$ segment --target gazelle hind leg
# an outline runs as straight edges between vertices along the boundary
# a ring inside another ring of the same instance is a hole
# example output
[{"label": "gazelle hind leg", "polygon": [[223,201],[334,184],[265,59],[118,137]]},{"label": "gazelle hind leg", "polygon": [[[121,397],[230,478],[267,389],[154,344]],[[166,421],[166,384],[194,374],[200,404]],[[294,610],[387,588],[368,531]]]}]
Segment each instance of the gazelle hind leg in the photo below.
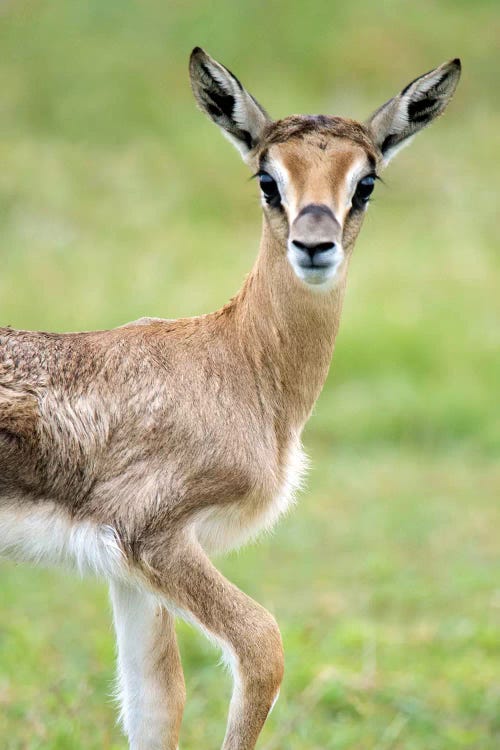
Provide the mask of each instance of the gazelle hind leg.
[{"label": "gazelle hind leg", "polygon": [[177,750],[180,727],[185,699],[185,685],[175,633],[173,617],[151,594],[124,582],[112,581],[110,587],[118,649],[118,679],[122,722],[129,741],[130,750]]},{"label": "gazelle hind leg", "polygon": [[186,540],[174,549],[172,544],[157,545],[149,556],[146,551],[144,570],[148,572],[152,587],[187,620],[199,626],[206,635],[221,646],[233,672],[234,684],[223,750],[253,750],[265,721],[277,697],[283,674],[284,664],[280,632],[274,618],[263,608],[243,593],[220,574],[196,542]]}]

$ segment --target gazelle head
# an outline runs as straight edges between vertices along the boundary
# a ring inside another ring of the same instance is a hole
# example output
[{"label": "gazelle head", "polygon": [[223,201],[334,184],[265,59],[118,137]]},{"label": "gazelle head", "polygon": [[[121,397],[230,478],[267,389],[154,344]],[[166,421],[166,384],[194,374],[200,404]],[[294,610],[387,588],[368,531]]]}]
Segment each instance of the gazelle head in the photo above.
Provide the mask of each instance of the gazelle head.
[{"label": "gazelle head", "polygon": [[222,130],[238,149],[259,180],[263,210],[270,228],[300,282],[322,289],[331,288],[348,258],[360,229],[364,215],[378,175],[397,151],[411,140],[414,135],[442,113],[453,95],[460,76],[460,60],[454,59],[415,79],[396,96],[384,104],[364,123],[328,115],[293,115],[274,122],[233,74],[198,47],[191,54],[190,73],[193,92],[200,107]]}]

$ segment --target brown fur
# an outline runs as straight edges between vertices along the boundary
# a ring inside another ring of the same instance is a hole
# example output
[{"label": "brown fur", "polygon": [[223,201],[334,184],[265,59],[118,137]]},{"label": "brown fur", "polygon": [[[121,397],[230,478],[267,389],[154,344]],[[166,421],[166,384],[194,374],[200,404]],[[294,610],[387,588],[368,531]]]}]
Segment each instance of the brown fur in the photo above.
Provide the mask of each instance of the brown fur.
[{"label": "brown fur", "polygon": [[[241,682],[231,704],[224,750],[253,750],[284,673],[280,633],[273,617],[226,580],[211,563],[206,552],[217,546],[210,534],[218,532],[232,544],[264,524],[287,484],[293,452],[327,375],[339,324],[349,259],[364,215],[351,201],[355,186],[345,182],[353,169],[356,181],[380,164],[381,152],[368,126],[331,116],[292,116],[273,123],[228,71],[197,48],[191,59],[192,84],[198,103],[228,133],[254,169],[264,162],[286,169],[290,185],[279,210],[265,207],[261,245],[255,266],[237,296],[216,313],[180,320],[143,319],[113,330],[71,334],[52,334],[0,329],[0,513],[14,502],[25,515],[40,507],[55,508],[72,524],[86,523],[114,529],[134,586],[154,593],[162,603],[148,629],[151,646],[142,665],[143,675],[152,681],[170,713],[160,727],[154,748],[176,748],[185,689],[170,615],[165,608],[193,620],[231,652]],[[298,279],[287,257],[287,242],[292,230],[300,239],[330,237],[341,245],[346,256],[330,289],[317,293]],[[231,99],[240,101],[239,122],[231,120]],[[326,207],[315,217],[303,208],[312,204]],[[130,735],[134,750],[147,748]]]},{"label": "brown fur", "polygon": [[292,115],[277,121],[270,122],[264,131],[259,148],[264,149],[273,144],[284,143],[292,139],[305,139],[309,137],[318,142],[318,147],[323,151],[332,137],[346,139],[361,146],[370,154],[373,161],[377,159],[378,151],[368,130],[364,125],[353,120],[334,116],[322,115]]},{"label": "brown fur", "polygon": [[[0,489],[22,488],[35,500],[48,497],[64,506],[74,517],[85,517],[123,529],[126,543],[134,546],[155,527],[198,511],[200,504],[222,504],[244,498],[258,488],[271,492],[269,476],[279,483],[280,465],[291,432],[301,429],[318,394],[328,368],[340,305],[340,294],[310,302],[307,290],[293,289],[295,283],[279,248],[264,246],[258,262],[239,295],[219,312],[193,319],[151,323],[95,333],[52,335],[1,329],[3,365],[17,389],[3,387],[0,397],[0,415],[11,415],[0,422],[2,440],[18,439],[15,453],[0,453]],[[138,523],[135,505],[129,522],[130,505],[146,474],[155,478],[150,491],[165,498],[161,508],[142,495]],[[297,373],[296,361],[305,359],[308,351],[314,352],[315,360]],[[32,430],[26,435],[26,402],[31,404]],[[289,311],[287,301],[293,291],[298,305]],[[269,275],[268,263],[275,263],[275,274]]]}]

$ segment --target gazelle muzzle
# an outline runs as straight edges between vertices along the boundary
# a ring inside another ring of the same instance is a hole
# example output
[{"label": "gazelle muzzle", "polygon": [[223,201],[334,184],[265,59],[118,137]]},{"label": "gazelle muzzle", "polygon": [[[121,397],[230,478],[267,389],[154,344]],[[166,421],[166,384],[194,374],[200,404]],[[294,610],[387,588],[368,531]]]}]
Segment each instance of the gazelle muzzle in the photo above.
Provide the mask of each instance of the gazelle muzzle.
[{"label": "gazelle muzzle", "polygon": [[307,283],[318,285],[326,282],[332,278],[344,257],[341,243],[342,235],[342,229],[330,208],[323,204],[310,204],[301,209],[292,224],[288,244],[288,257],[297,276]]}]

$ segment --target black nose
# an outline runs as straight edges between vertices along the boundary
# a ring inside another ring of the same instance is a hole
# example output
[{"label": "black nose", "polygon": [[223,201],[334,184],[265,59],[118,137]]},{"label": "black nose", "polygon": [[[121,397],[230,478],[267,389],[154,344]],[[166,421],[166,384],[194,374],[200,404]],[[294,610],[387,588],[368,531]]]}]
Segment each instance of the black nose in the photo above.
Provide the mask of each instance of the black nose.
[{"label": "black nose", "polygon": [[308,253],[308,254],[312,262],[316,255],[327,251],[332,250],[336,247],[334,242],[322,242],[314,244],[306,243],[297,240],[293,240],[292,243],[296,248]]}]

